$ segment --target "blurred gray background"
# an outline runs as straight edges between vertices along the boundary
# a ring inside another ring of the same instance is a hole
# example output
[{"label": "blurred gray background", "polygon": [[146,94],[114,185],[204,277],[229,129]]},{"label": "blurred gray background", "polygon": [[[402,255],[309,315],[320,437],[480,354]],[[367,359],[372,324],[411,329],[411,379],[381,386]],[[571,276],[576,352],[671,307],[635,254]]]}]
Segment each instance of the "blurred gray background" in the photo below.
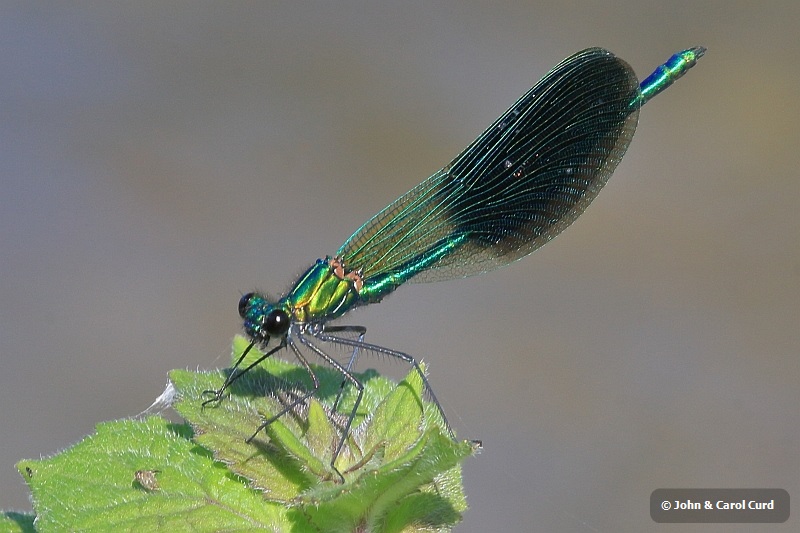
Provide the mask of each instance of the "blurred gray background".
[{"label": "blurred gray background", "polygon": [[[645,107],[630,151],[603,193],[572,227],[541,251],[500,271],[467,280],[404,287],[383,303],[354,312],[346,322],[367,325],[370,341],[424,357],[433,385],[460,436],[484,440],[485,452],[466,462],[464,474],[470,507],[458,532],[523,531],[629,532],[674,530],[649,520],[650,491],[664,487],[779,487],[800,502],[800,261],[799,2],[781,2],[552,2],[397,2],[378,5],[349,2],[256,3],[83,3],[78,7],[28,2],[4,2],[0,14],[0,508],[30,509],[27,490],[13,466],[17,460],[51,454],[90,434],[97,422],[136,415],[162,391],[169,369],[226,366],[231,338],[241,329],[235,306],[241,293],[257,288],[279,295],[314,259],[331,253],[372,214],[445,164],[558,61],[587,46],[605,46],[629,62],[642,78],[677,50],[702,43],[710,50],[693,71]],[[753,526],[686,525],[680,531],[753,531]],[[763,531],[797,531],[797,517]]]}]

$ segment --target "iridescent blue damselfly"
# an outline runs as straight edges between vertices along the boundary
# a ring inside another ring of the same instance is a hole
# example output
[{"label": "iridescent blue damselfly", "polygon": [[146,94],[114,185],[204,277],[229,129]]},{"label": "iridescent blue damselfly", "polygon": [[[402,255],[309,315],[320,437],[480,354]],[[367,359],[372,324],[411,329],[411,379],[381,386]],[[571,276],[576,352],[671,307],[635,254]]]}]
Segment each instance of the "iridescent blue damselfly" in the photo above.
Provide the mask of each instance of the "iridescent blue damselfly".
[{"label": "iridescent blue damselfly", "polygon": [[[640,84],[630,66],[605,49],[591,48],[575,54],[557,65],[449,164],[375,215],[351,236],[334,255],[319,260],[306,270],[286,295],[274,302],[253,291],[239,300],[239,313],[251,342],[218,390],[205,392],[213,396],[202,405],[220,401],[231,384],[268,357],[286,348],[292,352],[308,373],[314,385],[260,425],[248,442],[275,420],[308,400],[319,388],[319,380],[302,351],[311,352],[343,375],[343,385],[353,386],[357,395],[329,464],[343,482],[344,478],[335,465],[363,396],[363,385],[351,371],[359,351],[368,351],[408,362],[420,375],[428,395],[447,425],[446,417],[416,359],[407,353],[364,342],[364,326],[329,324],[356,307],[378,302],[406,282],[430,282],[476,275],[496,269],[529,254],[559,234],[581,214],[611,176],[626,151],[636,128],[640,108],[686,73],[706,51],[699,46],[675,54]],[[348,364],[342,365],[322,347],[339,346],[353,351]],[[257,344],[265,353],[243,369],[238,368],[250,350]]]}]

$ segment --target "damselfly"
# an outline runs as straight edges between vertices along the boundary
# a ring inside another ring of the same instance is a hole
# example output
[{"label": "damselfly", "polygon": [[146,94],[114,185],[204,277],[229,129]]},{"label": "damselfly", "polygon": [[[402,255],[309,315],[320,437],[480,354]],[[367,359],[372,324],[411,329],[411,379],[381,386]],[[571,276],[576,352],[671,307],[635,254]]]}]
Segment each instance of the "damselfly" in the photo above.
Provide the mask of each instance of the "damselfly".
[{"label": "damselfly", "polygon": [[[219,401],[230,385],[266,358],[285,348],[293,353],[309,373],[313,386],[260,425],[250,440],[272,422],[313,395],[320,383],[303,352],[314,354],[343,375],[343,384],[354,387],[357,395],[329,464],[343,478],[335,466],[363,395],[363,386],[351,370],[360,350],[386,355],[406,362],[418,372],[431,399],[447,425],[442,409],[416,359],[409,354],[363,341],[366,330],[363,326],[329,324],[354,308],[377,302],[406,282],[430,282],[476,275],[506,265],[536,250],[573,222],[596,196],[620,162],[635,132],[640,107],[683,75],[706,51],[698,47],[676,53],[640,84],[630,66],[605,49],[593,48],[577,53],[557,65],[448,165],[403,195],[364,224],[333,255],[316,261],[281,299],[272,302],[260,293],[250,292],[239,300],[239,312],[251,342],[223,383],[203,405]],[[336,345],[353,351],[345,366],[329,355],[326,346]],[[239,366],[255,344],[265,349],[263,356],[241,370]]]}]

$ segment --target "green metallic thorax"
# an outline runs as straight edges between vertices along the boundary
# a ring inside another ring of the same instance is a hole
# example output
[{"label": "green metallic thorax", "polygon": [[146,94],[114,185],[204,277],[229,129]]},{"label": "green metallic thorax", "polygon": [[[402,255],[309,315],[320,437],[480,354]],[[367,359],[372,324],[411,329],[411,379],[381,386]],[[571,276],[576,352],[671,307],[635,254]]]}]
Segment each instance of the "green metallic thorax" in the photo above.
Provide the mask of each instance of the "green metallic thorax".
[{"label": "green metallic thorax", "polygon": [[322,319],[330,319],[340,317],[354,306],[358,301],[358,293],[353,280],[337,276],[328,259],[320,259],[304,273],[289,294],[282,299],[278,306],[287,308],[294,319],[300,322],[311,322]]},{"label": "green metallic thorax", "polygon": [[360,284],[355,279],[360,279],[360,273],[352,278],[352,271],[345,270],[346,264],[338,273],[335,265],[337,261],[330,258],[320,259],[302,275],[291,291],[275,306],[284,309],[298,322],[309,322],[338,318],[356,306],[377,302],[420,272],[424,271],[462,245],[465,241],[464,236],[454,236],[430,250],[413,258],[396,271],[382,273],[372,277],[365,277]]}]

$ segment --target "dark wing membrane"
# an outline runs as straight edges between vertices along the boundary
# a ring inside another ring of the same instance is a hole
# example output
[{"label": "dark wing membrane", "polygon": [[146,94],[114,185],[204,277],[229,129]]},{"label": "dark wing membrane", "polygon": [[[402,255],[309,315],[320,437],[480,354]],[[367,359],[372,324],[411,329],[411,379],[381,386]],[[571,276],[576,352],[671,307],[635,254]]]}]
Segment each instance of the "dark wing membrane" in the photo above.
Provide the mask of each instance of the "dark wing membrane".
[{"label": "dark wing membrane", "polygon": [[445,168],[433,175],[373,217],[348,239],[338,252],[348,269],[362,269],[365,280],[403,271],[405,279],[424,282],[463,277],[489,271],[525,256],[552,239],[580,215],[610,177],[628,147],[638,120],[639,84],[630,66],[606,50],[595,48],[578,53],[556,66]]}]

